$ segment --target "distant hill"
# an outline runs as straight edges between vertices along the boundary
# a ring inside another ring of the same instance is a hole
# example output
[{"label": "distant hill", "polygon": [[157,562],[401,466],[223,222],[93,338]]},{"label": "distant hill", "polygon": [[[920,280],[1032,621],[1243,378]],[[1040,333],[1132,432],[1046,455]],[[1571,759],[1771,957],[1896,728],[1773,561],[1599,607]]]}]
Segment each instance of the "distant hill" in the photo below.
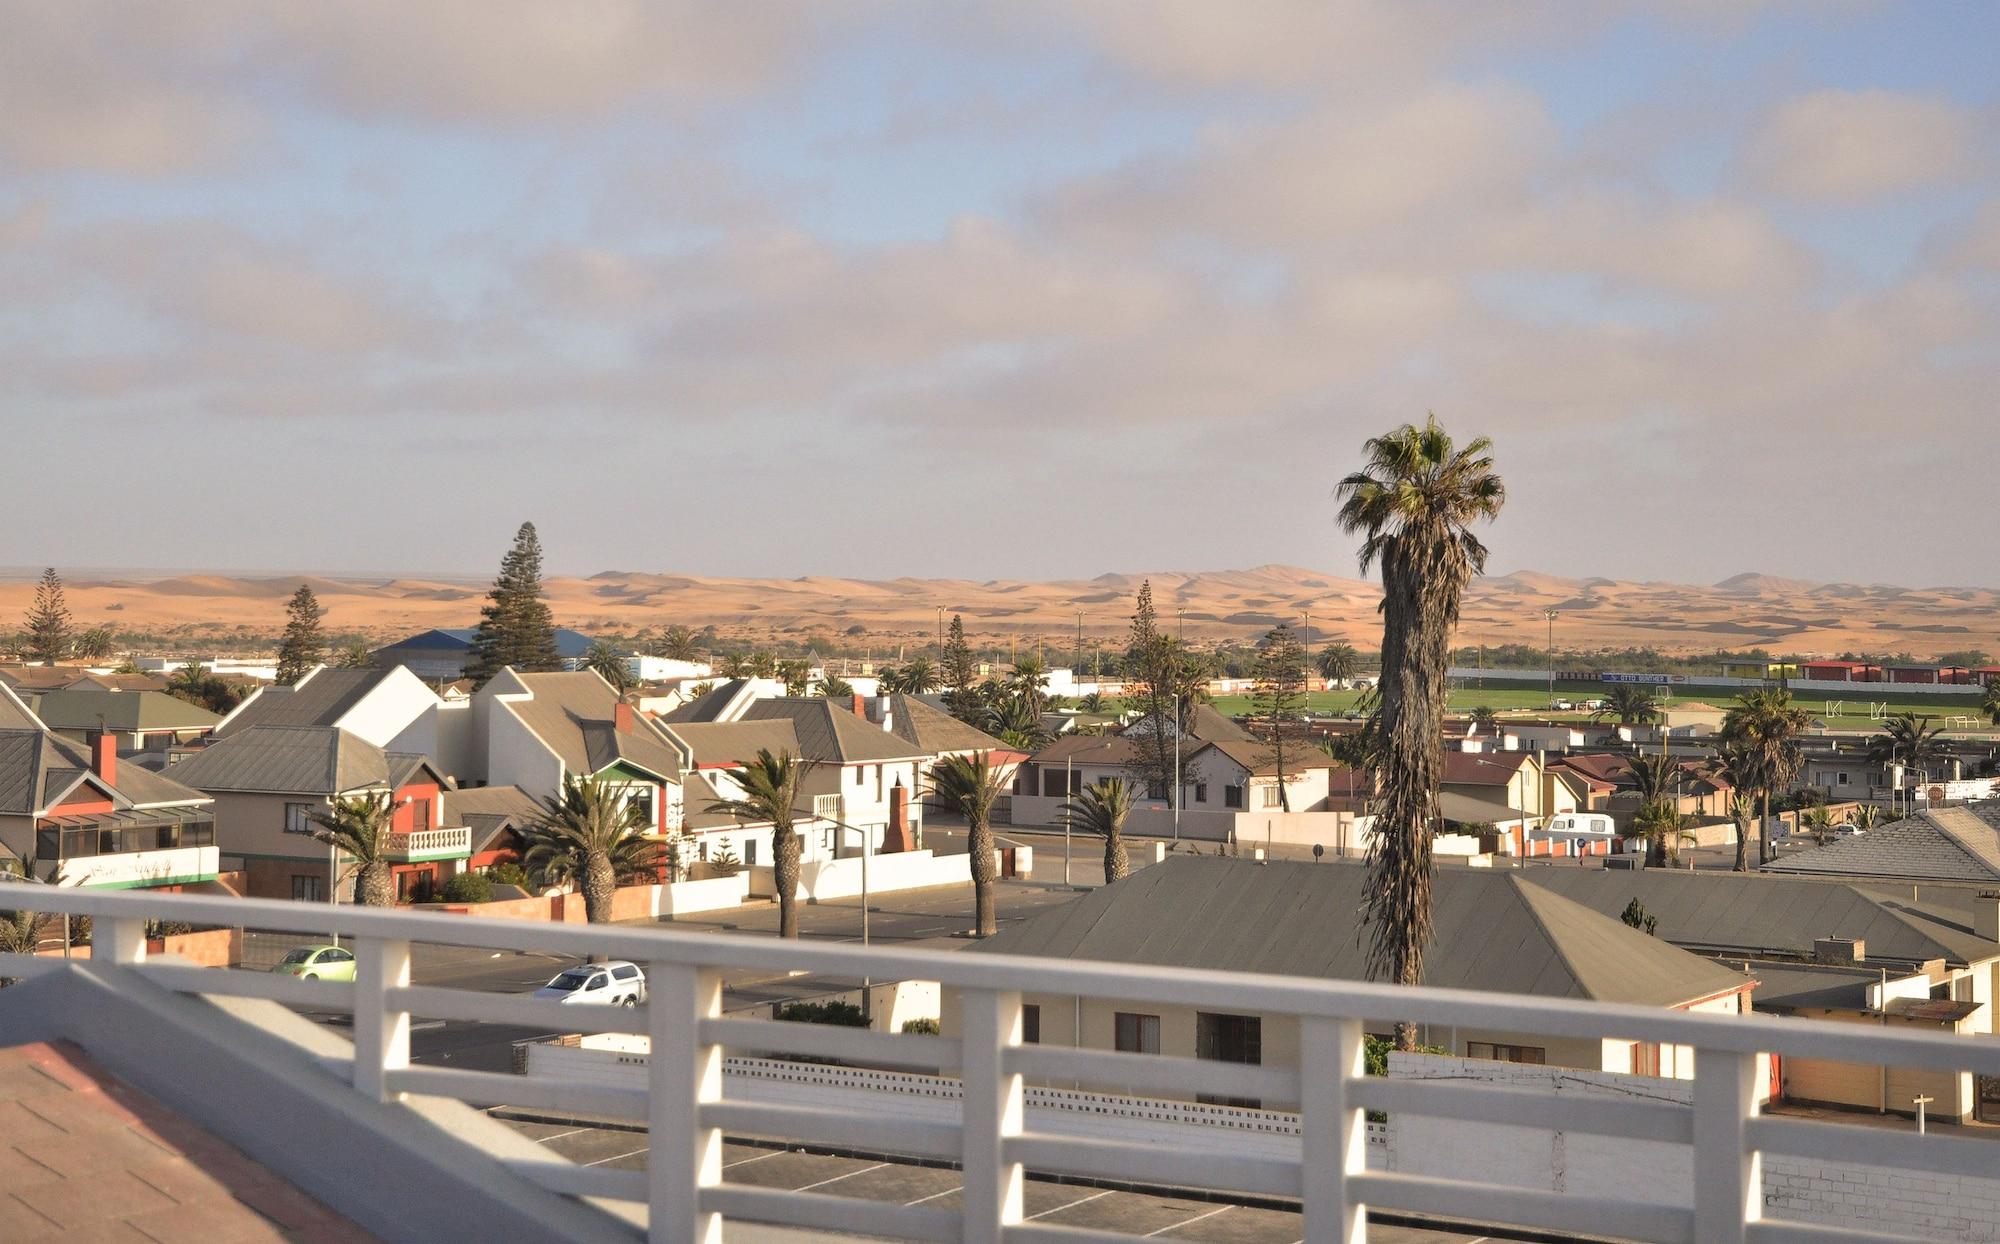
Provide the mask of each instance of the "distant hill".
[{"label": "distant hill", "polygon": [[[1150,577],[1163,627],[1197,638],[1251,639],[1282,620],[1298,623],[1310,609],[1315,644],[1338,638],[1371,649],[1379,639],[1379,588],[1371,582],[1296,566],[1266,565],[1242,570],[1109,573],[1090,579],[1049,582],[838,578],[747,579],[658,572],[608,572],[547,582],[557,621],[587,632],[631,632],[681,623],[759,639],[838,636],[891,653],[897,646],[926,642],[937,626],[937,608],[964,614],[969,633],[992,640],[1039,639],[1055,652],[1068,652],[1081,610],[1087,637],[1104,643],[1123,635],[1137,584]],[[1571,650],[1649,646],[1677,654],[1759,646],[1788,652],[1907,651],[1919,658],[1972,647],[2000,653],[2000,592],[1982,588],[1919,589],[1805,582],[1759,574],[1738,575],[1711,586],[1568,578],[1525,571],[1475,580],[1466,598],[1458,645],[1546,644],[1545,609],[1558,608],[1557,644]],[[233,576],[194,572],[148,580],[122,569],[116,578],[71,577],[67,584],[70,607],[81,625],[114,621],[122,629],[189,635],[274,636],[282,625],[284,600],[300,581],[310,582],[328,611],[327,629],[385,640],[428,627],[473,625],[485,591],[481,583],[430,577]],[[0,617],[18,627],[34,588],[26,577],[0,582]]]}]

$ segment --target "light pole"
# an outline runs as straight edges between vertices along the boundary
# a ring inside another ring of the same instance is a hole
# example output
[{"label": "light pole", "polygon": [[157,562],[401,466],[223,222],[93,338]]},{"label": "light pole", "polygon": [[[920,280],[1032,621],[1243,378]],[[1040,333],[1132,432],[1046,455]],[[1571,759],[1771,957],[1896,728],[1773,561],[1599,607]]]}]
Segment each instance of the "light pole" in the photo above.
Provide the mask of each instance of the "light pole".
[{"label": "light pole", "polygon": [[[819,817],[838,831],[844,830],[856,833],[861,837],[862,943],[865,950],[870,944],[869,906],[870,902],[869,877],[869,858],[872,854],[872,840],[869,831],[833,818]],[[864,973],[861,1010],[864,1018],[871,1018],[872,977]]]},{"label": "light pole", "polygon": [[[1311,715],[1312,668],[1311,649],[1310,609],[1304,611],[1304,681],[1306,689],[1305,714],[1309,724]],[[1308,723],[1308,735],[1311,729]]]},{"label": "light pole", "polygon": [[1555,655],[1553,645],[1553,631],[1554,623],[1559,611],[1551,608],[1543,611],[1548,624],[1548,645],[1547,650],[1549,666],[1548,675],[1548,700],[1550,708],[1554,707]]},{"label": "light pole", "polygon": [[1177,846],[1179,839],[1181,803],[1181,745],[1183,732],[1181,725],[1181,697],[1178,693],[1175,697],[1174,728],[1175,733],[1174,762],[1174,779],[1172,807],[1173,839]]}]

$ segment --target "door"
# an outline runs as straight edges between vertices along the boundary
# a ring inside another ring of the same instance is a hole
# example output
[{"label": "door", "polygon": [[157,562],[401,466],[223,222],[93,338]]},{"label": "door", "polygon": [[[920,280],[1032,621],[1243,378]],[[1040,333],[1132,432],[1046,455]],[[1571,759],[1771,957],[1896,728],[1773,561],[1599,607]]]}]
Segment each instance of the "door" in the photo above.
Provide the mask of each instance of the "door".
[{"label": "door", "polygon": [[[1200,1059],[1261,1066],[1261,1017],[1221,1013],[1196,1012],[1196,1057]],[[1257,1109],[1262,1105],[1258,1099],[1213,1096],[1204,1094],[1197,1097],[1200,1102]]]}]

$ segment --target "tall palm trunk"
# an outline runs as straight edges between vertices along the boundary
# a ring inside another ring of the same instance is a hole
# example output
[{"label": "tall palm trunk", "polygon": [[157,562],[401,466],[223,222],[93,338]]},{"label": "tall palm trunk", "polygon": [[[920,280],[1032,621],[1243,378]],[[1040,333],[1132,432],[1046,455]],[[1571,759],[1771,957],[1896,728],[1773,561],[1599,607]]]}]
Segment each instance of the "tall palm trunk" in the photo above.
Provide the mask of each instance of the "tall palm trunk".
[{"label": "tall palm trunk", "polygon": [[1735,816],[1736,831],[1735,854],[1733,872],[1747,872],[1746,856],[1749,826],[1745,817],[1740,813]]},{"label": "tall palm trunk", "polygon": [[[1425,950],[1432,936],[1432,831],[1442,767],[1443,706],[1446,702],[1449,641],[1465,570],[1436,542],[1404,538],[1386,550],[1382,567],[1385,589],[1381,697],[1381,789],[1375,838],[1370,848],[1367,920],[1375,926],[1369,958],[1370,976],[1415,986],[1422,977]],[[1414,1024],[1397,1024],[1397,1048],[1415,1051],[1418,1038]]]},{"label": "tall palm trunk", "polygon": [[358,905],[373,907],[388,907],[393,905],[392,868],[387,860],[377,859],[361,866],[356,873],[355,896]]},{"label": "tall palm trunk", "polygon": [[799,937],[799,921],[797,909],[797,891],[800,878],[802,843],[795,829],[788,825],[774,826],[772,833],[773,875],[780,908],[780,937],[795,939]]},{"label": "tall palm trunk", "polygon": [[1767,786],[1760,792],[1761,812],[1758,834],[1759,856],[1760,867],[1770,861],[1770,822],[1771,788]]},{"label": "tall palm trunk", "polygon": [[970,870],[975,890],[976,937],[991,937],[997,930],[994,887],[997,876],[994,841],[990,826],[983,816],[968,818],[968,847]]},{"label": "tall palm trunk", "polygon": [[587,920],[592,923],[607,923],[611,921],[616,884],[616,875],[608,853],[600,850],[590,850],[586,854],[580,880]]},{"label": "tall palm trunk", "polygon": [[1105,879],[1107,884],[1121,880],[1129,874],[1130,868],[1127,852],[1122,840],[1122,831],[1114,826],[1106,835],[1105,842],[1104,867]]}]

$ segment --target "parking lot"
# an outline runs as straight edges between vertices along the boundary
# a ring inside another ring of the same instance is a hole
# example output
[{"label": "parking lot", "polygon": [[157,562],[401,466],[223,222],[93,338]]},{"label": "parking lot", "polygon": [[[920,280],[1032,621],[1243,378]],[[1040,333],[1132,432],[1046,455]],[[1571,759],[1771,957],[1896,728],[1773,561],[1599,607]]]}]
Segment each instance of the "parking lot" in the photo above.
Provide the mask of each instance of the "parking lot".
[{"label": "parking lot", "polygon": [[[1219,1244],[1298,1244],[1303,1236],[1301,1216],[1294,1210],[1030,1178],[1024,1190],[1025,1215],[1029,1220],[1086,1229],[1112,1230],[1161,1239],[1213,1241]],[[724,1179],[729,1182],[950,1209],[958,1207],[962,1182],[952,1169],[729,1142],[724,1147]],[[555,1152],[582,1164],[622,1170],[644,1170],[648,1143],[643,1132],[570,1124],[509,1119],[510,1124]],[[1388,1244],[1475,1244],[1491,1237],[1405,1226],[1371,1226],[1370,1238]]]}]

